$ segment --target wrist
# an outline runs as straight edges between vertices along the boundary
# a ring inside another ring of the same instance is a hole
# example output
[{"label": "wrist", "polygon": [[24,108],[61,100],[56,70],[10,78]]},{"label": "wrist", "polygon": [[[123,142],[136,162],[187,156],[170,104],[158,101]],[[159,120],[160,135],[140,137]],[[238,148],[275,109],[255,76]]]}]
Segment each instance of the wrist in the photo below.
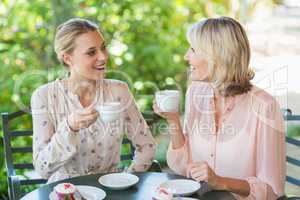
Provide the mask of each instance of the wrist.
[{"label": "wrist", "polygon": [[167,121],[169,124],[178,124],[180,121],[180,117],[178,113],[174,114],[175,115],[171,118],[168,118]]},{"label": "wrist", "polygon": [[67,118],[66,123],[67,121],[67,125],[72,132],[78,132],[79,130],[73,128],[70,123],[69,120],[69,118]]},{"label": "wrist", "polygon": [[216,180],[216,184],[215,189],[218,190],[227,190],[226,183],[225,179],[223,177],[219,176],[217,176]]}]

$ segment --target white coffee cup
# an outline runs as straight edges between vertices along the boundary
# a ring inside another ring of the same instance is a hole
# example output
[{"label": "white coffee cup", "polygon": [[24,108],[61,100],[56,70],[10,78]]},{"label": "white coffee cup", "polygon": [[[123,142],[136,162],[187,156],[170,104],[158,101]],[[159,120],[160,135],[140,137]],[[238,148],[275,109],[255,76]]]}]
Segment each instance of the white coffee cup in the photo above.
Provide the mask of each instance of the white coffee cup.
[{"label": "white coffee cup", "polygon": [[101,120],[106,123],[114,121],[120,118],[121,110],[121,103],[119,102],[107,102],[103,104],[96,107],[96,109],[99,113]]},{"label": "white coffee cup", "polygon": [[163,112],[178,112],[179,108],[180,92],[177,90],[164,90],[156,92],[155,97],[156,102],[159,109]]}]

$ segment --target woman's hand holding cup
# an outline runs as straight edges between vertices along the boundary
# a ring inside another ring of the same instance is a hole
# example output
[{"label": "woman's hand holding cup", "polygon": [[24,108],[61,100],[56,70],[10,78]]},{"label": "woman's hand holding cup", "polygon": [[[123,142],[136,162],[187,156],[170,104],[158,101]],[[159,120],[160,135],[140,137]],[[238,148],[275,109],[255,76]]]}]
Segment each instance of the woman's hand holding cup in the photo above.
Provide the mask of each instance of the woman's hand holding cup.
[{"label": "woman's hand holding cup", "polygon": [[178,148],[182,146],[183,145],[185,141],[184,137],[180,123],[179,104],[180,97],[179,94],[180,94],[178,90],[166,90],[164,91],[160,91],[156,93],[154,102],[153,103],[153,109],[155,113],[156,113],[167,120],[169,125],[169,130],[167,131],[171,134],[171,138],[173,145],[174,148]]},{"label": "woman's hand holding cup", "polygon": [[164,91],[160,91],[156,92],[155,96],[155,100],[153,102],[153,109],[155,113],[164,118],[169,122],[175,123],[173,122],[179,122],[180,115],[179,114],[179,91],[177,90],[162,90]]},{"label": "woman's hand holding cup", "polygon": [[69,127],[72,131],[78,131],[83,128],[87,128],[88,127],[96,121],[99,115],[99,114],[95,108],[93,107],[87,107],[89,108],[80,109],[75,111],[68,116],[67,120]]},{"label": "woman's hand holding cup", "polygon": [[169,122],[173,122],[173,123],[177,121],[179,121],[179,114],[178,110],[177,112],[167,112],[161,111],[157,104],[155,100],[153,102],[153,108],[154,112],[160,116],[165,119]]}]

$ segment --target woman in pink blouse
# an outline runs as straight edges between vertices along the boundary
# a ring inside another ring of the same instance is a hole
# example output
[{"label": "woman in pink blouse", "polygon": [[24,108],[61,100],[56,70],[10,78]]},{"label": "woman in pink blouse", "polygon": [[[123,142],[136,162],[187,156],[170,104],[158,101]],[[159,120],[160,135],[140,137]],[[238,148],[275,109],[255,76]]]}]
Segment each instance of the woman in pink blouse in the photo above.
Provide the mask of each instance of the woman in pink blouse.
[{"label": "woman in pink blouse", "polygon": [[263,90],[249,83],[255,74],[249,68],[250,52],[249,43],[245,32],[241,25],[233,19],[224,17],[203,20],[193,25],[186,34],[190,47],[184,58],[190,65],[190,77],[191,81],[186,94],[186,101],[183,131],[180,124],[179,113],[162,113],[154,103],[154,111],[167,119],[169,125],[173,127],[171,132],[171,140],[167,154],[167,160],[169,167],[177,173],[192,178],[197,181],[205,181],[215,190],[226,190],[232,192],[237,199],[272,200],[284,195],[284,188],[286,171],[285,160],[285,140],[283,120],[278,104],[272,96]]},{"label": "woman in pink blouse", "polygon": [[[31,100],[33,123],[33,161],[35,168],[39,174],[50,182],[79,175],[117,171],[117,166],[120,160],[120,149],[124,132],[136,148],[135,156],[130,169],[134,171],[146,171],[151,165],[155,150],[155,143],[147,125],[137,107],[133,97],[126,83],[116,80],[104,79],[108,55],[104,38],[96,25],[87,20],[75,18],[67,21],[57,28],[54,45],[57,56],[69,72],[69,76],[63,79],[59,79],[38,88],[33,94]],[[120,119],[110,122],[102,121],[95,107],[105,102],[119,102],[122,106]]]}]

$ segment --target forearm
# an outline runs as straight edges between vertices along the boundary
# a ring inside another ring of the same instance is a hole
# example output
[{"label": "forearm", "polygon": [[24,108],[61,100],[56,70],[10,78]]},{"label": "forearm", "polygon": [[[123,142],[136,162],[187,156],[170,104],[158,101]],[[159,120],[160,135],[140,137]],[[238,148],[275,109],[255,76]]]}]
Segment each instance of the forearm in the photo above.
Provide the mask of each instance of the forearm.
[{"label": "forearm", "polygon": [[65,119],[59,124],[58,129],[55,133],[49,135],[53,135],[50,137],[39,134],[41,132],[45,133],[49,131],[47,129],[34,125],[33,136],[38,139],[33,141],[33,158],[34,156],[33,162],[36,169],[41,174],[45,177],[50,173],[56,170],[62,165],[77,152],[77,146],[79,142],[78,139],[78,135],[69,130]]},{"label": "forearm", "polygon": [[169,132],[171,136],[172,146],[173,149],[177,149],[183,146],[185,142],[185,138],[183,134],[180,122],[180,119],[178,115],[177,117],[176,117],[172,119],[168,120],[169,128]]},{"label": "forearm", "polygon": [[[149,133],[149,138],[142,137],[137,141],[135,141],[136,147],[136,149],[134,155],[135,155],[131,166],[133,171],[140,172],[147,171],[148,169],[152,164],[155,153],[156,145],[154,140],[150,134]],[[141,145],[142,142],[147,142],[145,143]]]},{"label": "forearm", "polygon": [[144,172],[148,170],[151,166],[153,161],[153,159],[155,152],[155,146],[152,146],[148,148],[143,148],[143,153],[141,153],[137,151],[135,153],[134,159],[129,168],[129,171],[140,172]]},{"label": "forearm", "polygon": [[249,195],[250,193],[250,186],[248,182],[244,180],[231,178],[225,177],[220,177],[219,175],[217,182],[217,183],[214,189],[219,190],[224,190],[232,192],[245,197]]},{"label": "forearm", "polygon": [[180,129],[181,129],[179,124],[178,126],[178,123],[176,123],[177,127],[179,127],[179,130],[170,130],[171,137],[171,141],[167,152],[166,158],[168,165],[176,174],[180,174],[181,175],[186,176],[186,169],[189,161],[188,144],[188,137],[184,136]]}]

